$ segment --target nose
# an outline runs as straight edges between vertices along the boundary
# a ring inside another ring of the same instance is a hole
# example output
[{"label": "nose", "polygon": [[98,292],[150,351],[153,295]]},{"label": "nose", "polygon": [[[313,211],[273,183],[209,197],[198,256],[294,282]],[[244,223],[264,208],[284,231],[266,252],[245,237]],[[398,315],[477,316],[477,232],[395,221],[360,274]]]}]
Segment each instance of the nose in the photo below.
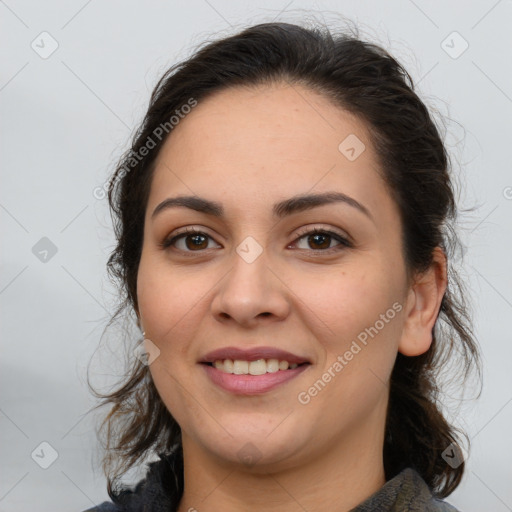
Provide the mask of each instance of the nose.
[{"label": "nose", "polygon": [[283,320],[289,315],[290,305],[288,298],[287,287],[280,278],[277,269],[271,267],[264,251],[257,259],[251,262],[247,261],[236,252],[233,256],[233,265],[221,281],[211,305],[212,313],[217,320],[224,323],[231,321],[247,327],[253,327],[262,322],[271,322]]}]

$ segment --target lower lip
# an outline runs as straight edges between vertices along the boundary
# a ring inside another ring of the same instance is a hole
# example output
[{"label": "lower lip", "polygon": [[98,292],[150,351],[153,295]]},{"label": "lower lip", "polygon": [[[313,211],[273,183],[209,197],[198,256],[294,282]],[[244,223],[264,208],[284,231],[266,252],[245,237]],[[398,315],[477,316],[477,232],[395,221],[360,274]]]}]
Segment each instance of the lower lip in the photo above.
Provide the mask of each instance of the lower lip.
[{"label": "lower lip", "polygon": [[215,367],[205,364],[201,364],[212,382],[227,391],[238,394],[245,395],[254,395],[267,392],[288,381],[299,375],[309,367],[309,364],[304,364],[293,369],[282,370],[272,373],[266,373],[262,375],[239,375],[227,373],[217,369]]}]

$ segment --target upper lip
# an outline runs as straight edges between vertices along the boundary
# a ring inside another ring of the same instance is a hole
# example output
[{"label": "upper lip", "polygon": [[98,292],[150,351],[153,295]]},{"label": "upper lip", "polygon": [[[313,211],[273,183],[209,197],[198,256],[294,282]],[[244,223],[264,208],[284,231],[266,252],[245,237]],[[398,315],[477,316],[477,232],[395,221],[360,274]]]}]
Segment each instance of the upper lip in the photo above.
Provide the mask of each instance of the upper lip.
[{"label": "upper lip", "polygon": [[309,363],[308,359],[283,350],[272,347],[261,346],[249,349],[245,349],[234,347],[226,347],[215,350],[208,353],[198,362],[203,363],[212,363],[216,360],[224,360],[226,359],[248,361],[255,361],[259,359],[276,359],[280,361],[285,361],[298,364]]}]

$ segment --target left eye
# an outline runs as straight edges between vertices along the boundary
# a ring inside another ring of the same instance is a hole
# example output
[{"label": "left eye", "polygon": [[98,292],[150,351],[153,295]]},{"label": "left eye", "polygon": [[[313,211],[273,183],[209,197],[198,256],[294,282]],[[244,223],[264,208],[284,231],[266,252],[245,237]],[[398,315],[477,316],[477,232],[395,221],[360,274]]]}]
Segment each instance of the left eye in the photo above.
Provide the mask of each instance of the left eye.
[{"label": "left eye", "polygon": [[[348,240],[339,234],[331,231],[325,230],[315,229],[302,234],[297,240],[299,241],[306,238],[306,243],[310,245],[313,244],[319,246],[312,249],[316,251],[332,249],[331,244],[332,240],[339,242],[337,246],[350,247],[350,244]],[[309,249],[310,247],[303,248],[299,247],[301,249]]]}]

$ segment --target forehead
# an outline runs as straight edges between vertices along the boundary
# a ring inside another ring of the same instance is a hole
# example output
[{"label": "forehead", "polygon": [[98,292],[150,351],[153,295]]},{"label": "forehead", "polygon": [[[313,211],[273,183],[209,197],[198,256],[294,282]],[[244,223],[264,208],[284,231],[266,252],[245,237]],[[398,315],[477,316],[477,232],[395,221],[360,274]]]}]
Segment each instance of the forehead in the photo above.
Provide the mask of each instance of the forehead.
[{"label": "forehead", "polygon": [[371,143],[366,125],[360,119],[335,105],[328,99],[304,86],[283,84],[274,84],[247,88],[238,87],[220,91],[200,102],[173,130],[161,149],[157,159],[148,208],[172,194],[195,194],[205,197],[222,197],[236,209],[256,207],[291,195],[337,190],[360,199],[371,209],[389,199],[385,185],[380,175],[378,160]]}]

